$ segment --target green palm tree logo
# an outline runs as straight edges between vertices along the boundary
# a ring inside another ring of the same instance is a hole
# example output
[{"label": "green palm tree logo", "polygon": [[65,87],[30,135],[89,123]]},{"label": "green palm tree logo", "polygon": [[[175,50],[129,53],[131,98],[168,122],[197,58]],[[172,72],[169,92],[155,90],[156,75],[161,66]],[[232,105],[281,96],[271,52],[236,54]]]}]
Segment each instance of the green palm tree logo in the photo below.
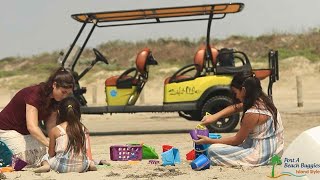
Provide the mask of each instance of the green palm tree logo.
[{"label": "green palm tree logo", "polygon": [[280,156],[276,155],[274,155],[271,159],[272,168],[272,172],[271,177],[275,178],[274,177],[274,167],[277,165],[281,165],[282,163]]}]

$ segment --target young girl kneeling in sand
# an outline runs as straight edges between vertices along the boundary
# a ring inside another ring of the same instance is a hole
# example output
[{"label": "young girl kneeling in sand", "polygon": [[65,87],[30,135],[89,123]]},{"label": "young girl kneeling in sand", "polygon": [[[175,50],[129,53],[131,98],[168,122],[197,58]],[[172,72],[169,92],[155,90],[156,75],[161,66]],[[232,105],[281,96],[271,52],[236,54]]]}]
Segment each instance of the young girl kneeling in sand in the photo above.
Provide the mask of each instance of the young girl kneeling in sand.
[{"label": "young girl kneeling in sand", "polygon": [[[80,121],[81,116],[79,103],[72,97],[67,97],[60,102],[58,111],[57,126],[52,129],[49,134],[49,138],[50,138],[48,154],[44,156],[43,160],[41,164],[42,166],[36,169],[35,172],[47,172],[51,169],[60,173],[71,172],[84,172],[89,170],[93,171],[97,170],[93,162],[87,156],[87,150],[86,145],[88,141],[88,132],[86,128]],[[88,148],[89,152],[91,150]]]}]

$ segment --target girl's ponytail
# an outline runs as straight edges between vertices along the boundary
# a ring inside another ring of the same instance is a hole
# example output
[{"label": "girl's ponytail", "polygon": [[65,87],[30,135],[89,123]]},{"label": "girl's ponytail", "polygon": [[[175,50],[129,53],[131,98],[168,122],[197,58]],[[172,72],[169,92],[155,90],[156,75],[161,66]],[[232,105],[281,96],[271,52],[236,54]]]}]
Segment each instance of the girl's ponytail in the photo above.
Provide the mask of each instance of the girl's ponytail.
[{"label": "girl's ponytail", "polygon": [[84,154],[86,153],[85,144],[85,128],[83,124],[80,121],[81,118],[80,105],[76,99],[72,97],[67,97],[61,101],[59,108],[59,121],[60,123],[64,122],[68,122],[68,127],[67,125],[66,132],[68,136],[69,140],[69,142],[66,151],[67,152],[71,150],[76,154],[80,154],[80,153]]}]

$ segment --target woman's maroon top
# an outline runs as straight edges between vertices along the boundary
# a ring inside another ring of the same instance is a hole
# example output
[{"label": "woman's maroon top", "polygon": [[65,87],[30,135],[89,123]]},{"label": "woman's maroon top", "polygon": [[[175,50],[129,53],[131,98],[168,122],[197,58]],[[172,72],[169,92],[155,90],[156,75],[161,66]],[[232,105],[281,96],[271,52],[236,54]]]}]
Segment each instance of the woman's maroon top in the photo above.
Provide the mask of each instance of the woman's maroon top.
[{"label": "woman's maroon top", "polygon": [[48,117],[48,115],[46,115],[39,110],[41,105],[40,100],[41,99],[40,94],[41,88],[40,90],[40,85],[35,85],[33,86],[27,87],[21,90],[13,97],[9,103],[0,113],[0,129],[3,130],[14,130],[24,135],[30,134],[27,128],[26,121],[26,104],[32,105],[33,106],[38,109],[38,120],[42,120],[46,121]]}]

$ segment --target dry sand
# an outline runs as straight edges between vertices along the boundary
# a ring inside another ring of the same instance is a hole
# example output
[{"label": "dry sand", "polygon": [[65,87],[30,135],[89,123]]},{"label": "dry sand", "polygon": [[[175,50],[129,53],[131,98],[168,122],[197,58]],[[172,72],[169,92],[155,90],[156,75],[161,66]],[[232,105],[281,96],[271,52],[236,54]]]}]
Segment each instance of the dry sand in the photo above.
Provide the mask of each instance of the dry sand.
[{"label": "dry sand", "polygon": [[[193,148],[191,139],[187,131],[194,128],[197,122],[184,120],[175,113],[142,113],[140,114],[84,115],[83,122],[93,134],[91,138],[92,151],[94,159],[105,159],[109,161],[109,147],[112,145],[136,142],[154,146],[160,157],[162,144],[169,144],[174,146],[179,149],[182,162],[178,165],[165,167],[158,165],[148,164],[148,160],[144,160],[135,164],[131,164],[128,162],[122,162],[110,161],[111,166],[107,167],[100,167],[96,172],[60,174],[53,172],[37,174],[28,169],[24,171],[9,173],[5,174],[8,179],[68,179],[72,180],[89,179],[204,179],[236,179],[240,180],[251,179],[268,179],[267,175],[270,175],[272,167],[267,166],[252,168],[242,167],[232,168],[213,166],[209,169],[204,171],[193,171],[190,167],[189,162],[185,160],[185,154]],[[274,100],[281,114],[285,129],[285,148],[302,132],[312,127],[320,126],[320,94],[319,87],[320,71],[319,64],[310,64],[307,60],[291,58],[283,62],[280,66],[281,71],[280,80],[273,85]],[[162,93],[161,89],[163,85],[154,80],[147,84],[144,94],[144,104],[161,104]],[[304,107],[298,108],[296,97],[296,75],[302,75],[303,79],[303,91]],[[0,91],[1,102],[0,107],[5,105],[9,99],[9,92]],[[98,104],[102,104],[104,100],[103,90],[103,86],[98,86],[99,90],[99,96]],[[234,135],[235,131],[231,133],[222,133],[221,135],[225,137]],[[88,101],[92,102],[90,95],[90,88],[88,88]],[[279,167],[276,172],[282,171]],[[143,134],[136,134],[142,131]]]}]

